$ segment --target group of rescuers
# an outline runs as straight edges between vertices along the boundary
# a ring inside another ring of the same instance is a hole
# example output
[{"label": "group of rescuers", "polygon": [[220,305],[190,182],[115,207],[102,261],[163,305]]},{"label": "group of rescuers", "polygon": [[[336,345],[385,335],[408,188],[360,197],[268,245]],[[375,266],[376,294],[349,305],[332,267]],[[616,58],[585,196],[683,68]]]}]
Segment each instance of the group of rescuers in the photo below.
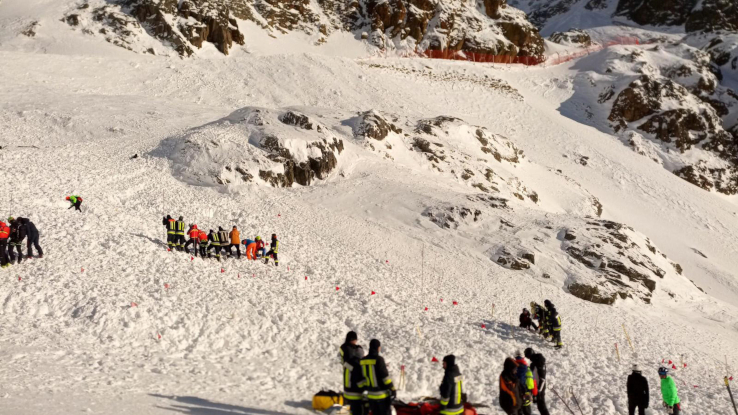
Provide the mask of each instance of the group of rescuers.
[{"label": "group of rescuers", "polygon": [[[393,401],[396,397],[396,389],[389,375],[385,361],[381,355],[381,342],[375,338],[370,341],[368,354],[364,355],[363,349],[358,343],[357,332],[352,331],[347,333],[345,341],[340,347],[340,351],[344,402],[350,407],[351,415],[368,415],[367,406],[373,415],[390,415]],[[499,404],[507,415],[532,415],[532,403],[536,404],[538,410],[541,415],[549,415],[545,399],[547,386],[546,379],[546,358],[529,347],[522,352],[516,351],[515,358],[509,357],[505,359],[499,381]],[[448,355],[443,358],[444,375],[440,388],[440,415],[463,415],[466,396],[463,391],[463,379],[454,355]],[[633,365],[633,373],[627,378],[627,388],[629,415],[634,415],[637,408],[639,415],[643,415],[649,404],[649,389],[647,380],[642,375],[637,365]],[[681,407],[674,380],[668,374],[668,369],[660,366],[658,373],[661,379],[661,386],[663,405],[669,414],[680,415]]]},{"label": "group of rescuers", "polygon": [[[279,251],[279,242],[276,234],[272,234],[271,239],[270,250],[266,251],[264,242],[260,236],[250,239],[241,240],[240,232],[235,225],[229,233],[220,226],[217,232],[211,229],[207,233],[195,224],[190,224],[187,230],[182,215],[176,220],[168,215],[161,221],[167,231],[167,245],[169,250],[182,251],[190,253],[189,246],[193,247],[195,257],[199,253],[202,258],[216,258],[219,262],[222,256],[233,257],[232,247],[236,249],[236,258],[241,259],[241,252],[240,245],[245,245],[246,258],[252,260],[263,259],[268,264],[269,258],[273,258],[275,266],[279,265],[278,255]],[[185,242],[185,235],[190,237]]]}]

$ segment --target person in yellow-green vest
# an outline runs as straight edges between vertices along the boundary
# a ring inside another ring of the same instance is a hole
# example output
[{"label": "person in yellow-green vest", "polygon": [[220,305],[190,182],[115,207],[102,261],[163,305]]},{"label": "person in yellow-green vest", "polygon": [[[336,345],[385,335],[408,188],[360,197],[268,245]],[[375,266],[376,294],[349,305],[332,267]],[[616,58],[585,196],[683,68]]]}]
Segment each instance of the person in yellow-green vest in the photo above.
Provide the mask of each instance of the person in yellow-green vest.
[{"label": "person in yellow-green vest", "polygon": [[517,365],[517,376],[519,380],[521,391],[521,396],[522,406],[519,412],[522,415],[532,415],[532,403],[533,397],[536,393],[536,387],[533,375],[522,353],[518,351],[515,356],[515,361]]},{"label": "person in yellow-green vest", "polygon": [[175,222],[175,242],[174,247],[179,251],[184,251],[185,243],[185,224],[182,216]]},{"label": "person in yellow-green vest", "polygon": [[271,240],[270,251],[265,254],[265,264],[268,264],[270,255],[274,260],[275,266],[279,265],[278,255],[279,247],[279,242],[277,238],[276,234],[272,234]]},{"label": "person in yellow-green vest", "polygon": [[221,258],[221,241],[219,237],[219,233],[214,232],[211,228],[208,235],[208,240],[210,243],[207,249],[207,255],[209,259],[211,256],[211,250],[214,249],[215,251],[215,257],[219,262]]},{"label": "person in yellow-green vest", "polygon": [[391,403],[396,396],[396,390],[390,377],[384,359],[380,356],[381,346],[380,340],[375,339],[371,339],[369,353],[360,362],[365,380],[360,386],[365,386],[368,393],[369,406],[373,415],[391,415]]},{"label": "person in yellow-green vest", "polygon": [[364,354],[363,348],[358,343],[358,337],[355,331],[351,331],[347,333],[345,341],[341,346],[339,350],[341,358],[342,368],[342,381],[344,389],[344,404],[347,404],[350,408],[351,415],[362,415],[365,413],[363,395],[364,390],[363,386],[358,386],[365,383],[360,362]]},{"label": "person in yellow-green vest", "polygon": [[547,311],[548,327],[552,336],[552,340],[554,343],[556,349],[561,349],[563,345],[561,338],[561,331],[562,327],[561,318],[558,313],[555,307],[548,299],[544,303]]},{"label": "person in yellow-green vest", "polygon": [[443,380],[440,389],[441,400],[440,398],[441,407],[440,414],[445,415],[458,415],[464,413],[463,384],[463,378],[458,367],[455,362],[455,355],[448,355],[443,358],[443,367],[445,371]]},{"label": "person in yellow-green vest", "polygon": [[70,202],[71,204],[69,208],[67,209],[70,209],[74,207],[75,209],[76,210],[81,212],[81,204],[84,200],[79,196],[76,195],[66,196],[66,200]]},{"label": "person in yellow-green vest", "polygon": [[164,217],[162,223],[166,227],[167,231],[167,245],[170,250],[176,247],[176,238],[177,240],[176,231],[176,220],[169,215]]},{"label": "person in yellow-green vest", "polygon": [[668,374],[668,369],[664,367],[659,367],[658,372],[661,379],[661,388],[663,404],[666,409],[668,414],[675,415],[679,415],[681,411],[681,407],[676,385],[673,379]]}]

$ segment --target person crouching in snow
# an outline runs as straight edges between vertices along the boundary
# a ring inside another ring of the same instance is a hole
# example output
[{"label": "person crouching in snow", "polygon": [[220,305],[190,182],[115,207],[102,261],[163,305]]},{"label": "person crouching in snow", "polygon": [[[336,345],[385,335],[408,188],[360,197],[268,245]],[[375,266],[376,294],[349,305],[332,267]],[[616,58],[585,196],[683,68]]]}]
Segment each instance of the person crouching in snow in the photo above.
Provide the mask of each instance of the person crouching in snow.
[{"label": "person crouching in snow", "polygon": [[533,321],[530,313],[525,307],[519,318],[520,323],[519,327],[526,328],[524,329],[530,330],[531,326],[535,331],[536,329],[537,331],[538,327]]},{"label": "person crouching in snow", "polygon": [[274,260],[275,266],[278,266],[279,264],[278,256],[279,242],[277,238],[276,234],[272,234],[271,247],[270,251],[265,254],[266,258],[265,259],[265,264],[268,264],[270,255]]},{"label": "person crouching in snow", "polygon": [[443,358],[443,367],[445,371],[443,380],[440,386],[440,400],[441,406],[440,415],[459,415],[464,412],[463,391],[463,378],[458,367],[455,363],[455,355],[448,355]]},{"label": "person crouching in snow", "polygon": [[664,367],[659,367],[658,372],[661,379],[661,388],[663,404],[669,414],[674,415],[679,415],[681,411],[680,401],[677,392],[677,388],[673,379],[668,374],[668,369]]},{"label": "person crouching in snow", "polygon": [[256,244],[256,257],[257,259],[262,258],[264,257],[265,251],[265,245],[261,237],[260,236],[256,236],[255,240]]},{"label": "person crouching in snow", "polygon": [[74,195],[73,195],[65,197],[67,198],[65,199],[71,203],[71,206],[67,209],[70,209],[74,207],[76,210],[81,212],[81,204],[83,200],[80,196]]},{"label": "person crouching in snow", "polygon": [[245,255],[246,255],[247,260],[255,260],[256,258],[255,250],[256,250],[256,242],[250,239],[247,239],[242,242],[246,247]]}]

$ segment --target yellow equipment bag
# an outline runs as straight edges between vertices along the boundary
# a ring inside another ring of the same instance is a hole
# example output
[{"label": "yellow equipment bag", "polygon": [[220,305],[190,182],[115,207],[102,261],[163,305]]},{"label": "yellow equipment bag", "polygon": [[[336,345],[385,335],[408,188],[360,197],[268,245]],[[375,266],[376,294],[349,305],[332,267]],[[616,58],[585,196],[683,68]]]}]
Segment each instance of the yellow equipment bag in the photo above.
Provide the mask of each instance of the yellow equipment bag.
[{"label": "yellow equipment bag", "polygon": [[338,405],[343,406],[343,398],[342,394],[337,393],[333,391],[321,391],[314,395],[312,401],[312,405],[313,409],[319,411],[323,411],[332,407],[337,404]]}]

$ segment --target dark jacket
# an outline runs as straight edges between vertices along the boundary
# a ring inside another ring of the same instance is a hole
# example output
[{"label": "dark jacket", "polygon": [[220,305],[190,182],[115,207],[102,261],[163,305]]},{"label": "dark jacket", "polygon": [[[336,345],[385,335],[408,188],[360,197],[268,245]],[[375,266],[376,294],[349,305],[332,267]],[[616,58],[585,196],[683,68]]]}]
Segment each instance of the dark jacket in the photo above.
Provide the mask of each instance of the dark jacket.
[{"label": "dark jacket", "polygon": [[463,378],[457,365],[447,366],[442,383],[440,387],[441,405],[441,415],[450,415],[461,414],[464,410],[464,405],[462,396],[463,392]]},{"label": "dark jacket", "polygon": [[27,218],[23,218],[19,220],[21,221],[21,223],[25,226],[25,230],[28,238],[31,241],[38,240],[39,236],[39,233],[34,223],[32,222]]},{"label": "dark jacket", "polygon": [[538,391],[544,391],[546,386],[545,380],[546,376],[546,359],[542,354],[538,353],[534,353],[528,358],[530,361],[530,369],[538,379]]},{"label": "dark jacket", "polygon": [[377,349],[371,348],[368,354],[360,362],[365,380],[369,400],[377,400],[388,399],[390,396],[390,391],[396,390],[390,377],[384,360]]},{"label": "dark jacket", "polygon": [[361,359],[365,353],[360,345],[354,345],[350,343],[345,343],[340,346],[341,361],[343,366],[342,381],[344,389],[344,398],[348,400],[361,400],[364,388],[365,379],[362,372]]},{"label": "dark jacket", "polygon": [[23,223],[23,218],[17,218],[10,223],[10,234],[9,239],[10,243],[20,244],[26,236],[27,232],[27,227]]},{"label": "dark jacket", "polygon": [[647,379],[643,377],[640,371],[634,371],[628,376],[627,383],[627,392],[629,405],[642,406],[647,409],[649,405],[649,388]]},{"label": "dark jacket", "polygon": [[517,363],[511,358],[507,358],[504,363],[504,367],[499,379],[500,387],[500,391],[499,402],[501,407],[505,412],[507,414],[517,414],[518,410],[522,407],[522,401],[520,393],[520,384],[516,373],[517,371]]},{"label": "dark jacket", "polygon": [[530,327],[533,323],[530,312],[523,312],[519,317],[520,327],[524,327],[525,328]]},{"label": "dark jacket", "polygon": [[556,309],[552,307],[552,308],[548,309],[547,317],[548,319],[548,326],[550,331],[561,331],[561,320]]},{"label": "dark jacket", "polygon": [[164,217],[163,218],[162,225],[164,226],[168,226],[169,222],[168,221],[172,218],[170,217],[172,216],[168,215]]}]

